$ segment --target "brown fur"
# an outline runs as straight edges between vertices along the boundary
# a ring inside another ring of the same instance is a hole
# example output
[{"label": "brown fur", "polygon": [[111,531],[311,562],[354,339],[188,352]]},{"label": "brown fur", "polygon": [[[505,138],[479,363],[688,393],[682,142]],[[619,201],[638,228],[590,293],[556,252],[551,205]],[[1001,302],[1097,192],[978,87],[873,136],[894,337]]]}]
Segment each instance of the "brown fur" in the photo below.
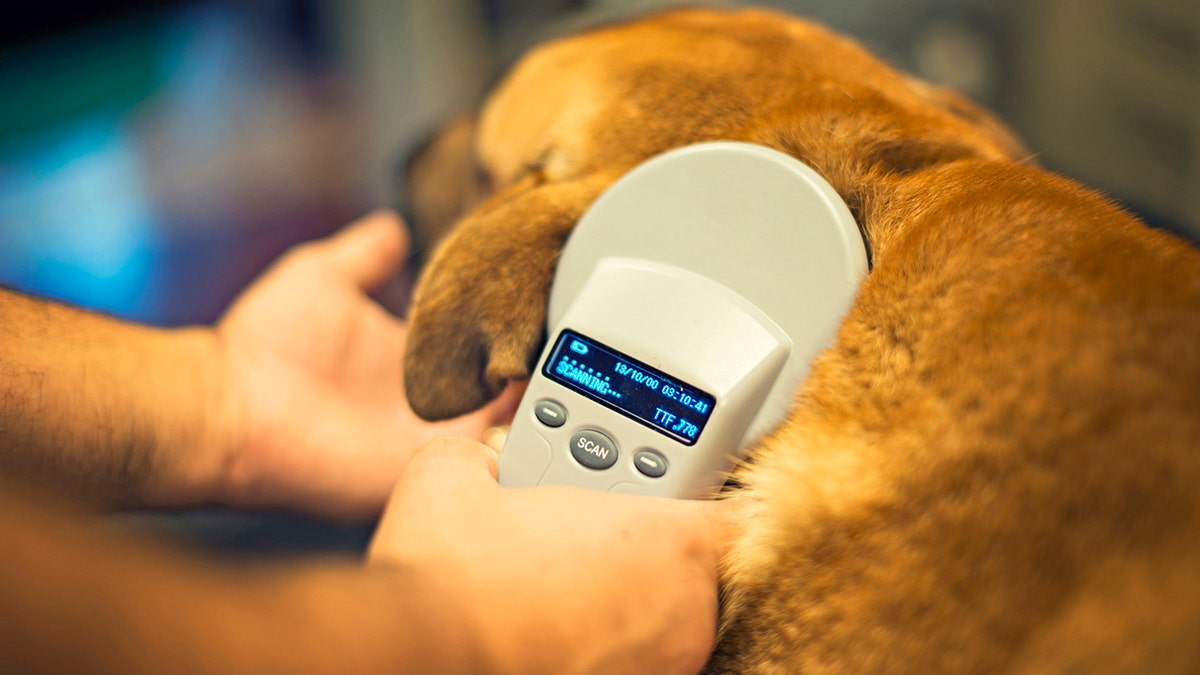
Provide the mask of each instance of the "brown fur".
[{"label": "brown fur", "polygon": [[413,407],[428,417],[447,417],[483,404],[510,379],[526,377],[542,343],[546,298],[558,251],[578,216],[621,173],[662,150],[704,140],[751,140],[789,153],[815,167],[849,203],[869,244],[874,265],[832,348],[821,354],[786,423],[754,448],[737,475],[747,520],[726,565],[721,639],[709,667],[712,672],[1200,672],[1200,373],[1200,254],[1073,182],[1024,164],[1021,144],[988,114],[954,95],[905,78],[844,39],[806,22],[768,11],[686,10],[608,27],[545,45],[528,55],[496,90],[479,117],[470,162],[481,171],[490,196],[461,216],[422,276],[415,298],[406,368]]}]

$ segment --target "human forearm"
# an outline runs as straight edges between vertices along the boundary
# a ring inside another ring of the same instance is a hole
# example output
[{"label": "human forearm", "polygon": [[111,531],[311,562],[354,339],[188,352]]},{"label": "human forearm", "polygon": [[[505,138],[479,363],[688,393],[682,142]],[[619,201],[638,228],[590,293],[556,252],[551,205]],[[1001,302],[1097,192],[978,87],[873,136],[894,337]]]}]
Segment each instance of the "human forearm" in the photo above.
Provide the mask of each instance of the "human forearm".
[{"label": "human forearm", "polygon": [[167,505],[193,503],[211,497],[229,441],[219,434],[231,425],[218,422],[230,414],[221,398],[220,371],[213,367],[216,339],[208,328],[165,330],[135,325],[54,303],[0,290],[0,473],[39,481],[71,497],[115,505]]},{"label": "human forearm", "polygon": [[567,488],[505,489],[495,483],[496,453],[468,440],[447,438],[425,446],[404,472],[370,549],[371,566],[347,560],[236,568],[210,561],[189,559],[41,510],[0,490],[0,599],[0,672],[58,673],[361,672],[512,673],[695,673],[712,647],[716,616],[716,567],[733,513],[715,503],[657,500]]},{"label": "human forearm", "polygon": [[407,569],[396,566],[365,567],[355,561],[260,566],[249,570],[191,560],[39,510],[0,492],[0,537],[7,545],[0,566],[0,672],[178,673],[277,672],[297,673],[416,672],[480,672],[478,654],[469,649],[476,635],[444,593]]},{"label": "human forearm", "polygon": [[182,506],[211,501],[237,507],[289,508],[325,516],[356,519],[376,516],[416,447],[441,434],[479,438],[488,426],[511,419],[515,396],[464,417],[435,424],[420,420],[407,404],[402,365],[407,326],[369,297],[396,272],[406,253],[405,229],[393,213],[377,212],[325,239],[306,243],[285,254],[239,295],[216,326],[177,330],[152,329],[0,291],[0,475],[34,476],[76,499],[131,506]]}]

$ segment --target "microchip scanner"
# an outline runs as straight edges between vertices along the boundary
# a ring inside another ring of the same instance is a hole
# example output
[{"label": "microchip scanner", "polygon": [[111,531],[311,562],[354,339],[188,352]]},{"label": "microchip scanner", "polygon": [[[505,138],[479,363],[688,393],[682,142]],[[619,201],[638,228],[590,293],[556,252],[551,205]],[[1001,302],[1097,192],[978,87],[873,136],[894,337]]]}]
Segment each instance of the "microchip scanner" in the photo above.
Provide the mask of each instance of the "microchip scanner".
[{"label": "microchip scanner", "polygon": [[868,269],[865,246],[851,213],[833,188],[808,166],[778,151],[749,143],[717,142],[688,146],[656,156],[628,172],[603,193],[577,223],[558,260],[547,311],[548,344],[539,359],[499,460],[499,480],[504,486],[573,485],[614,492],[686,498],[711,497],[723,483],[739,452],[782,422],[817,352],[830,345]]}]

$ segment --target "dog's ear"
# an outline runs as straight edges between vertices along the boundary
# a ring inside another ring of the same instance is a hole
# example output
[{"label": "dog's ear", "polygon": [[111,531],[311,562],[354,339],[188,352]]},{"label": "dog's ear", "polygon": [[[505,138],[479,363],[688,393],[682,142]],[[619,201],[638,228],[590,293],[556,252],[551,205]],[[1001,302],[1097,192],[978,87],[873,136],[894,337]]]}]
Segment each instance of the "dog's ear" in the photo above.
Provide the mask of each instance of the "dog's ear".
[{"label": "dog's ear", "polygon": [[442,240],[457,220],[479,202],[490,188],[485,174],[477,168],[474,151],[476,116],[468,115],[457,119],[439,131],[406,159],[403,169],[403,182],[404,208],[412,235],[413,255],[423,262],[438,242]]},{"label": "dog's ear", "polygon": [[478,207],[457,225],[435,251],[419,281],[413,299],[405,358],[405,385],[411,408],[427,420],[446,419],[477,409],[497,396],[509,380],[527,378],[542,344],[547,298],[559,251],[579,216],[613,178],[599,175],[577,180],[540,184],[540,176],[531,174]]}]

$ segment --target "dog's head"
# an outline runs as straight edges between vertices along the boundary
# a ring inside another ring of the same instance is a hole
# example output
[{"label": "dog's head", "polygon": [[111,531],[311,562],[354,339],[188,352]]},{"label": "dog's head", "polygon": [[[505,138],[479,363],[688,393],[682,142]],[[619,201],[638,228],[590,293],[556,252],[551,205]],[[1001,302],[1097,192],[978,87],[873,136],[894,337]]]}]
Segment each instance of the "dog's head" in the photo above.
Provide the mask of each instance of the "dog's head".
[{"label": "dog's head", "polygon": [[717,140],[753,141],[786,152],[816,168],[856,212],[869,244],[879,245],[885,233],[874,232],[859,213],[886,179],[969,156],[1011,160],[1024,154],[1018,142],[986,113],[954,95],[902,76],[852,43],[812,24],[768,10],[679,10],[596,29],[541,46],[527,55],[499,85],[478,115],[450,125],[410,166],[412,200],[419,227],[446,234],[423,272],[414,296],[405,368],[412,408],[421,416],[436,420],[475,409],[497,395],[508,381],[528,377],[543,340],[546,301],[558,253],[575,222],[597,196],[624,172],[653,155],[690,143]]}]

